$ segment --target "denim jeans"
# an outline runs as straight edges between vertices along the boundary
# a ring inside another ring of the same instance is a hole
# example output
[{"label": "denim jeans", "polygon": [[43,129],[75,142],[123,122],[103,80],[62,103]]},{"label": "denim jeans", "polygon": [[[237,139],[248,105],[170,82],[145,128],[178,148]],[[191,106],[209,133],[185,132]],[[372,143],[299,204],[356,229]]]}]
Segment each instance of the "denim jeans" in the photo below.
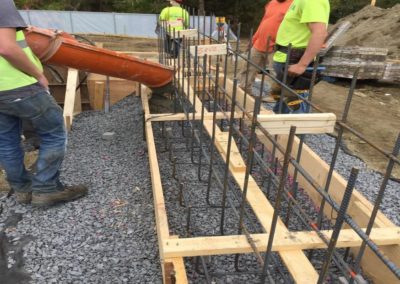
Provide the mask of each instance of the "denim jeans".
[{"label": "denim jeans", "polygon": [[[59,179],[59,172],[63,159],[65,155],[67,136],[64,124],[62,110],[57,104],[53,97],[47,92],[43,91],[35,95],[19,99],[5,100],[0,100],[0,163],[5,170],[7,175],[7,179],[12,189],[18,192],[30,192],[47,193],[62,190],[63,186]],[[41,143],[35,173],[29,174],[25,168],[24,163],[24,153],[21,147],[21,120],[27,120],[31,122],[34,129],[41,138]]]},{"label": "denim jeans", "polygon": [[[309,107],[307,103],[302,102],[297,110],[293,111],[292,109],[288,107],[286,103],[283,103],[281,109],[281,113],[283,114],[296,113],[308,113],[309,111]],[[285,68],[285,63],[274,62],[273,67],[276,74],[278,80],[283,81],[283,77]],[[273,110],[275,113],[279,113],[280,107],[280,101],[279,101],[274,104]],[[293,78],[288,77],[288,84],[291,88],[295,88],[294,87],[290,82]],[[298,94],[304,98],[308,97],[308,92],[305,92],[301,94]],[[297,100],[297,98],[296,97],[292,97],[289,101],[293,100]]]}]

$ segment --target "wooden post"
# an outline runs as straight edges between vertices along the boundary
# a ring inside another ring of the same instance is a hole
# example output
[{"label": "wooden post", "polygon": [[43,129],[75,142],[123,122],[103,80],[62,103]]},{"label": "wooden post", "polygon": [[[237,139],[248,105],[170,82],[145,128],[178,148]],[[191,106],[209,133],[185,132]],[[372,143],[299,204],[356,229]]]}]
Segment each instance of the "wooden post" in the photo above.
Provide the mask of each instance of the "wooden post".
[{"label": "wooden post", "polygon": [[371,0],[371,6],[376,6],[376,0]]},{"label": "wooden post", "polygon": [[79,77],[79,73],[77,69],[68,68],[68,74],[65,97],[63,115],[67,130],[71,130],[72,123],[74,114],[81,112],[81,101],[80,92],[76,91],[78,85]]}]

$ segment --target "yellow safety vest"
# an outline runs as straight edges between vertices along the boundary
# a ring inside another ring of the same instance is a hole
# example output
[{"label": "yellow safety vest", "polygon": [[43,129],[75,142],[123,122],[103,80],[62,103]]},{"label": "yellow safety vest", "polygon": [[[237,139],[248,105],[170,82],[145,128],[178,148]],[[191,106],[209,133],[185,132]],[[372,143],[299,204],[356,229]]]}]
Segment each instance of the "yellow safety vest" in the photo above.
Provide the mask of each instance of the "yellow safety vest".
[{"label": "yellow safety vest", "polygon": [[169,32],[172,32],[173,30],[178,31],[183,30],[189,26],[189,15],[187,11],[180,7],[174,6],[172,7],[168,7],[163,9],[159,17],[160,21],[166,21],[166,23],[168,27]]},{"label": "yellow safety vest", "polygon": [[[26,86],[31,85],[37,82],[35,78],[19,70],[13,66],[4,58],[0,56],[0,91],[7,91]],[[28,45],[25,39],[25,36],[22,30],[16,32],[16,39],[18,44],[23,50],[32,63],[36,66],[43,71],[42,65],[40,61],[34,54]]]}]

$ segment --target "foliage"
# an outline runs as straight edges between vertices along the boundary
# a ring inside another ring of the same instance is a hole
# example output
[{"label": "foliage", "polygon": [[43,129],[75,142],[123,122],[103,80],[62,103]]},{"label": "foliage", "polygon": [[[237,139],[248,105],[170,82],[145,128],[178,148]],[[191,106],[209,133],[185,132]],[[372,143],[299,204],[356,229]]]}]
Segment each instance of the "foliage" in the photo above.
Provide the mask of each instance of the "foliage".
[{"label": "foliage", "polygon": [[[100,11],[154,13],[158,13],[168,4],[166,0],[72,0],[16,0],[15,2],[19,8],[24,9],[70,10]],[[206,11],[211,11],[218,16],[224,16],[231,21],[232,24],[235,28],[239,22],[243,23],[242,34],[256,28],[264,12],[264,6],[269,1],[263,0],[203,0],[185,0],[183,4],[193,7],[198,7],[201,2],[204,2]],[[364,6],[370,4],[371,0],[330,0],[331,6],[331,22],[333,23],[345,16],[359,10]],[[377,0],[377,6],[387,8],[399,3],[399,0]]]}]

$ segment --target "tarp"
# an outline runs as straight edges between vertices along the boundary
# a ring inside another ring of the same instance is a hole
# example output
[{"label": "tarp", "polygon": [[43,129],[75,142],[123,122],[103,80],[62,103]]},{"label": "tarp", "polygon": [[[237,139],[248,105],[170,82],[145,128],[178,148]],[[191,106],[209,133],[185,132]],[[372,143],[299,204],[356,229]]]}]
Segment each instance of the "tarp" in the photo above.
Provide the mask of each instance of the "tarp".
[{"label": "tarp", "polygon": [[[155,32],[158,16],[157,14],[116,13],[89,12],[69,11],[20,10],[20,12],[27,24],[43,28],[62,30],[71,33],[88,33],[109,34],[126,35],[140,37],[156,38],[157,36]],[[190,20],[191,28],[198,28],[201,32],[205,32],[209,36],[215,29],[215,18],[193,16]],[[205,25],[202,24],[205,19]]]}]

